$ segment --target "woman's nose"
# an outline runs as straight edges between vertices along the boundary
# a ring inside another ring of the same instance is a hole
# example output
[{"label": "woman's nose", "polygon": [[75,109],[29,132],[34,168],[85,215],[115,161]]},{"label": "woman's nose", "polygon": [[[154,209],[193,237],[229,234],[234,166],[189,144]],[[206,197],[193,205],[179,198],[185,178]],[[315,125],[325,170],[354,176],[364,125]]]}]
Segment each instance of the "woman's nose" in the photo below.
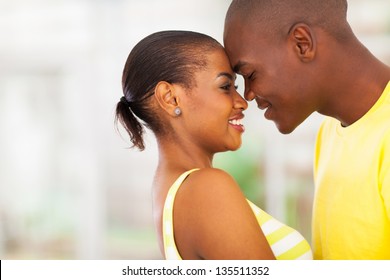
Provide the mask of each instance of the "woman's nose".
[{"label": "woman's nose", "polygon": [[248,103],[236,90],[234,105],[235,108],[240,108],[238,109],[246,110],[248,107]]}]

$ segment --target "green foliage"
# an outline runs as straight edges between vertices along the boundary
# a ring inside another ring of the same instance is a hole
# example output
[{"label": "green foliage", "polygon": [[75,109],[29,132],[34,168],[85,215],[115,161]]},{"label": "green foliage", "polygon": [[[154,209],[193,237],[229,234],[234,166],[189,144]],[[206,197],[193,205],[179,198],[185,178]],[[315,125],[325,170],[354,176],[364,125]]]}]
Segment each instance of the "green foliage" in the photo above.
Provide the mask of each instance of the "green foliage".
[{"label": "green foliage", "polygon": [[214,167],[219,168],[224,170],[234,177],[247,198],[257,204],[262,205],[264,194],[263,169],[261,149],[261,145],[253,145],[249,142],[243,143],[242,148],[236,151],[217,154],[214,158]]}]

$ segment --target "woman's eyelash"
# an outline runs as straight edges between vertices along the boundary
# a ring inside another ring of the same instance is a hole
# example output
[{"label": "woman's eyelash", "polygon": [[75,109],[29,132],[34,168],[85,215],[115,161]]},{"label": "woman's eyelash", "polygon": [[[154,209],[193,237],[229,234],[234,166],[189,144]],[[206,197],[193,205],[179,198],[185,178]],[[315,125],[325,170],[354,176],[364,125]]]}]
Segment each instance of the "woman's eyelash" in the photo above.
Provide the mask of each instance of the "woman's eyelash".
[{"label": "woman's eyelash", "polygon": [[[232,84],[228,84],[221,87],[221,88],[225,90],[230,90],[232,86]],[[238,89],[238,85],[233,85],[236,90]]]}]

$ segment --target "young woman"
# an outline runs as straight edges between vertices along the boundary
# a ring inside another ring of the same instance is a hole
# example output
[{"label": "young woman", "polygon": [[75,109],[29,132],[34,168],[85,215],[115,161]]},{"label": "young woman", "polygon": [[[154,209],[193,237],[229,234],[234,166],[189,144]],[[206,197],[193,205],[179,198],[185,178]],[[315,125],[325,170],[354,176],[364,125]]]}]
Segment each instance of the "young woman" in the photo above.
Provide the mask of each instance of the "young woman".
[{"label": "young woman", "polygon": [[206,35],[188,31],[164,31],[150,35],[139,42],[130,53],[123,72],[122,86],[124,95],[117,105],[116,120],[121,122],[127,131],[134,146],[144,150],[143,125],[153,131],[157,139],[159,154],[159,159],[153,186],[153,211],[160,247],[166,259],[311,259],[311,252],[309,245],[299,233],[275,220],[245,198],[239,186],[229,174],[212,166],[213,157],[215,153],[238,149],[241,144],[241,136],[245,129],[242,122],[247,103],[237,92],[235,86],[235,75],[231,68],[223,47],[214,39]]}]

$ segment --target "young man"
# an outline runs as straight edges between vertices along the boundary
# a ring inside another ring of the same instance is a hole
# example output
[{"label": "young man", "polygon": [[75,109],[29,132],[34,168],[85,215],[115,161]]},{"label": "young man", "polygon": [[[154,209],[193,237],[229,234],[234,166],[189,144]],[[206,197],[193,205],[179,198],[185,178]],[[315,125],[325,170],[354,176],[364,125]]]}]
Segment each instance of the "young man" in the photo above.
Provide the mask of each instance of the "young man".
[{"label": "young man", "polygon": [[267,119],[274,121],[279,131],[286,134],[291,132],[315,111],[327,116],[319,131],[315,151],[314,172],[316,189],[313,212],[313,229],[312,240],[315,259],[390,259],[390,68],[373,56],[359,41],[353,33],[346,19],[347,5],[346,0],[233,0],[226,15],[224,38],[225,47],[234,70],[245,78],[245,99],[255,100]]}]

